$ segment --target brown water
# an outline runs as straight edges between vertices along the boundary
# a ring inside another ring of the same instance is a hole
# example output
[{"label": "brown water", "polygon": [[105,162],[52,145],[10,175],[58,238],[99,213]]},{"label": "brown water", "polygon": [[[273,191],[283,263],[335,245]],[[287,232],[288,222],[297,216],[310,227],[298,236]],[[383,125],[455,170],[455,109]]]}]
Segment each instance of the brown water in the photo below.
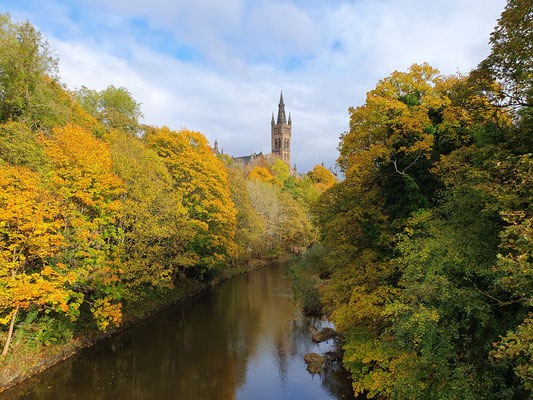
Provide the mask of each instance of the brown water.
[{"label": "brown water", "polygon": [[273,265],[226,282],[214,289],[162,312],[151,318],[82,352],[77,356],[50,369],[7,392],[0,394],[0,400],[11,399],[177,399],[181,400],[278,399],[338,399],[353,398],[351,386],[344,373],[333,363],[322,376],[308,374],[302,357],[309,352],[322,353],[332,348],[332,343],[314,344],[310,339],[310,328],[318,329],[328,323],[301,316],[291,299],[290,285],[284,274],[285,265]]}]

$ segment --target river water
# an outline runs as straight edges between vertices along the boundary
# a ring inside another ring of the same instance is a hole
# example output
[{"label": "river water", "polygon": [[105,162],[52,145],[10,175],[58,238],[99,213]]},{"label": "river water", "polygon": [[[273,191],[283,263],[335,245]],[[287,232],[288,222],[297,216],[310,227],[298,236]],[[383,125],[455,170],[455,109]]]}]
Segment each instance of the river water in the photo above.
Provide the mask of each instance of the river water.
[{"label": "river water", "polygon": [[333,343],[314,344],[310,338],[310,330],[327,326],[326,322],[302,316],[292,302],[290,284],[285,274],[286,265],[273,265],[227,281],[215,288],[164,311],[123,332],[103,341],[11,390],[0,395],[0,399],[114,399],[150,399],[209,400],[342,399],[353,398],[351,387],[345,373],[337,368],[335,364],[329,366],[322,376],[308,374],[302,357],[309,352],[323,353],[332,349]]}]

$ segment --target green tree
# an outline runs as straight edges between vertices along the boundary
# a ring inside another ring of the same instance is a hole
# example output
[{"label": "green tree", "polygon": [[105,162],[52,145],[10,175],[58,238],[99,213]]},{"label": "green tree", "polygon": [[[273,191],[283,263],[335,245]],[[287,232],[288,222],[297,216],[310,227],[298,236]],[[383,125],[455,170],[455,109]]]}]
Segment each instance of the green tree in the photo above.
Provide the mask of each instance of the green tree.
[{"label": "green tree", "polygon": [[286,163],[279,159],[275,159],[275,160],[271,167],[270,168],[272,174],[283,186],[291,174],[288,167]]},{"label": "green tree", "polygon": [[58,123],[66,123],[70,114],[68,102],[62,101],[58,95],[62,90],[57,81],[57,59],[53,56],[48,44],[37,30],[28,22],[13,22],[8,14],[0,14],[0,123],[11,119],[23,122],[31,128],[45,128],[50,129]]},{"label": "green tree", "polygon": [[[339,162],[347,178],[325,192],[314,207],[325,249],[324,259],[333,271],[329,284],[321,289],[321,300],[325,310],[346,338],[344,363],[352,374],[355,392],[378,398],[414,399],[453,398],[460,392],[462,398],[524,398],[531,385],[530,361],[531,325],[531,250],[530,225],[533,188],[530,177],[532,170],[531,107],[522,103],[513,115],[502,105],[512,105],[512,98],[506,103],[495,103],[493,99],[501,99],[501,82],[481,86],[471,85],[479,71],[466,78],[458,76],[443,77],[427,65],[414,66],[406,73],[395,73],[378,83],[363,106],[351,110],[350,132],[341,137]],[[531,24],[531,19],[522,12],[523,24]]]},{"label": "green tree", "polygon": [[76,99],[85,111],[97,119],[106,126],[110,128],[133,133],[138,133],[140,129],[139,124],[139,119],[143,116],[141,112],[141,103],[137,102],[126,88],[122,87],[117,88],[112,84],[105,89],[99,92],[95,90],[91,90],[84,86],[73,92]]},{"label": "green tree", "polygon": [[35,171],[41,170],[47,162],[42,147],[38,142],[38,138],[36,134],[29,129],[24,123],[10,121],[0,125],[0,159],[9,164],[15,166],[23,166]]},{"label": "green tree", "polygon": [[492,105],[518,107],[533,107],[533,66],[531,62],[532,54],[531,42],[533,44],[533,6],[529,0],[509,0],[490,38],[491,52],[489,56],[481,62],[479,66],[472,74],[472,80],[477,81],[491,88],[491,82],[496,81],[500,86],[493,86],[494,90],[490,91]]}]

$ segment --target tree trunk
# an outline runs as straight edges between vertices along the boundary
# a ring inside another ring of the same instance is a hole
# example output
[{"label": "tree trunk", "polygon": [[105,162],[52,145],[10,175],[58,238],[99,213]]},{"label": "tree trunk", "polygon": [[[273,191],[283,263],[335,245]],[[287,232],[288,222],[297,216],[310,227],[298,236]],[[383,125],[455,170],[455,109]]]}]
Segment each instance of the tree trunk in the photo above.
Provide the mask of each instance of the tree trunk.
[{"label": "tree trunk", "polygon": [[20,306],[17,306],[13,315],[11,321],[8,331],[6,341],[3,350],[1,354],[3,355],[7,354],[8,349],[11,341],[15,322],[19,309]]}]

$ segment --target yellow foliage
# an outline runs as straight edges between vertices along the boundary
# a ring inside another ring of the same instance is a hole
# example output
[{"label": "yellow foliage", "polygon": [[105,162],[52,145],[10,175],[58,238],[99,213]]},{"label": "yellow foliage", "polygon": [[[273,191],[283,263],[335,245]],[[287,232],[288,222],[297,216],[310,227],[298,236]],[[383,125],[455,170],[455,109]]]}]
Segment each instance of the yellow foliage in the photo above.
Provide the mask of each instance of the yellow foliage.
[{"label": "yellow foliage", "polygon": [[[356,184],[360,184],[379,168],[386,165],[393,167],[396,173],[403,174],[421,158],[430,158],[434,147],[435,135],[438,131],[440,140],[460,145],[466,140],[463,127],[470,125],[474,119],[467,107],[460,107],[452,102],[450,91],[464,79],[453,76],[449,77],[440,76],[438,71],[426,64],[420,65],[414,64],[407,73],[395,71],[387,78],[380,80],[376,88],[367,94],[366,103],[359,107],[350,109],[350,132],[342,137],[339,162],[348,177]],[[439,118],[432,117],[438,112]]]},{"label": "yellow foliage", "polygon": [[283,184],[273,176],[267,168],[262,167],[258,166],[254,166],[253,168],[248,175],[247,179],[252,180],[257,180],[259,181],[277,185],[280,186]]},{"label": "yellow foliage", "polygon": [[102,215],[109,213],[113,214],[121,207],[117,197],[124,192],[123,185],[119,178],[111,172],[111,158],[108,146],[102,141],[97,139],[82,127],[70,124],[63,127],[54,129],[54,135],[50,137],[43,136],[41,140],[45,148],[46,155],[50,158],[54,167],[54,172],[52,176],[52,184],[64,198],[78,204],[80,209],[90,208]]},{"label": "yellow foliage", "polygon": [[46,306],[65,312],[69,310],[70,291],[68,287],[68,282],[62,271],[49,265],[50,258],[56,255],[64,247],[63,236],[60,231],[62,227],[58,202],[51,194],[42,188],[38,175],[28,169],[3,166],[0,170],[0,309],[3,316],[0,322],[7,323],[17,307],[24,309],[31,305]]},{"label": "yellow foliage", "polygon": [[105,298],[96,300],[91,308],[98,327],[100,330],[105,331],[109,325],[117,326],[121,323],[122,319],[122,315],[121,311],[122,303],[112,304],[112,299],[105,297]]},{"label": "yellow foliage", "polygon": [[[55,128],[51,137],[41,137],[41,141],[52,166],[48,184],[61,203],[61,216],[64,226],[64,234],[70,254],[64,261],[75,275],[68,275],[68,280],[78,285],[100,288],[90,293],[97,301],[102,294],[110,290],[114,293],[117,301],[121,294],[114,289],[119,282],[120,274],[117,249],[121,233],[116,227],[122,215],[120,198],[124,193],[124,186],[121,180],[112,173],[111,155],[107,144],[96,138],[84,128],[70,124],[60,128]],[[100,314],[106,310],[116,312],[116,308],[102,308]],[[94,318],[102,318],[103,314]],[[100,327],[108,326],[100,323]]]},{"label": "yellow foliage", "polygon": [[189,212],[191,223],[197,233],[192,244],[192,248],[199,257],[202,265],[209,267],[224,261],[226,256],[234,254],[236,250],[234,239],[236,227],[236,210],[231,198],[226,169],[223,163],[215,157],[205,137],[200,133],[183,129],[176,132],[165,127],[161,128],[150,128],[145,135],[145,140],[164,160],[174,180],[176,188]]},{"label": "yellow foliage", "polygon": [[320,165],[315,165],[312,171],[311,170],[308,174],[310,178],[320,191],[322,192],[335,184],[337,180],[333,174],[328,170],[324,167]]}]

